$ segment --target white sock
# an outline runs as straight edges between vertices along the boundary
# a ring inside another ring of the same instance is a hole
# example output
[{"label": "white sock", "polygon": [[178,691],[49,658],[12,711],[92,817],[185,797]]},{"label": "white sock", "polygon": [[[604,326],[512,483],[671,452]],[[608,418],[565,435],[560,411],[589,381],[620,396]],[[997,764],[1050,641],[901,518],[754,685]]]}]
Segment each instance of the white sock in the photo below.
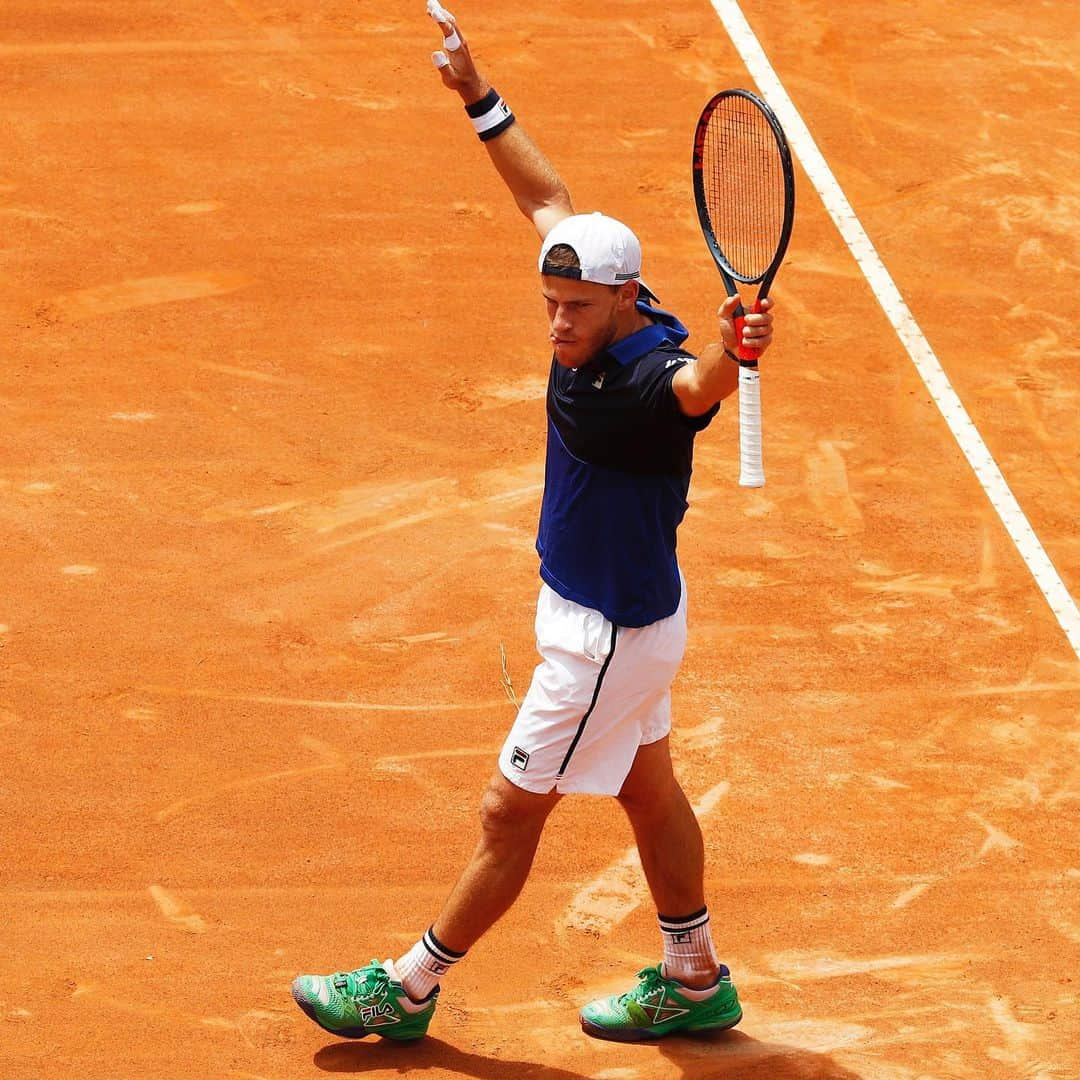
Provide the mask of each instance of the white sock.
[{"label": "white sock", "polygon": [[[719,965],[712,938],[707,907],[689,915],[672,917],[663,915],[658,916],[663,942],[663,971],[666,977],[682,982],[689,980],[695,981],[714,975]],[[714,990],[703,991],[707,995]]]},{"label": "white sock", "polygon": [[[408,1013],[415,1013],[423,1011],[428,1005],[428,1001],[414,1001],[406,992],[404,996],[397,999],[398,1006]],[[392,981],[398,982],[402,981],[395,962],[393,959],[387,958],[382,965],[389,975]]]},{"label": "white sock", "polygon": [[395,962],[395,967],[403,987],[410,998],[418,1002],[426,999],[453,965],[465,956],[464,952],[459,953],[448,949],[440,943],[430,928],[422,938],[403,956]]}]

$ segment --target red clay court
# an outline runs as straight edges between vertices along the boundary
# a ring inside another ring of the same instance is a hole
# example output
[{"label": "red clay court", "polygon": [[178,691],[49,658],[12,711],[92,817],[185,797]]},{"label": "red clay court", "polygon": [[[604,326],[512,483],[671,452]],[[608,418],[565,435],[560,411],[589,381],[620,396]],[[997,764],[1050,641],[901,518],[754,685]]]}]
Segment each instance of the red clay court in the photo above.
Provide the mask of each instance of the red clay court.
[{"label": "red clay court", "polygon": [[[492,1080],[1066,1079],[1080,1074],[1079,660],[800,164],[797,230],[776,284],[778,339],[763,367],[767,487],[740,489],[735,411],[728,407],[701,439],[680,552],[690,592],[691,645],[676,687],[676,763],[705,829],[716,942],[742,993],[747,1017],[732,1033],[628,1048],[582,1037],[576,1008],[658,960],[658,932],[624,818],[614,802],[570,798],[556,811],[522,900],[448,980],[428,1041],[413,1047],[334,1041],[292,1006],[290,979],[401,952],[427,925],[475,841],[475,807],[498,748],[535,663],[531,630],[538,581],[533,542],[542,476],[547,333],[534,270],[537,245],[428,59],[439,40],[421,4],[334,0],[6,0],[0,22],[2,418],[0,501],[6,565],[0,597],[0,919],[0,1075],[14,1077],[292,1080],[331,1073]],[[916,0],[902,5],[744,0],[741,7],[1069,591],[1080,595],[1080,485],[1076,12],[1065,3]],[[580,210],[605,209],[642,236],[647,281],[705,344],[721,288],[696,226],[688,169],[694,120],[712,91],[754,84],[710,2],[463,3],[453,4],[484,68],[564,177]]]}]

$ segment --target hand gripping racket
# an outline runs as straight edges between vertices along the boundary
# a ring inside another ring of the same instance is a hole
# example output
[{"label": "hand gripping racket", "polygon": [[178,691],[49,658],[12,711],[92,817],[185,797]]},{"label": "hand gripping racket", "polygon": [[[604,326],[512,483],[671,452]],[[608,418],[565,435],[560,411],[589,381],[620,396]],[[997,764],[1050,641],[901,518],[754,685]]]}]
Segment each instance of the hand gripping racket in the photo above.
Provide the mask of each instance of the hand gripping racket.
[{"label": "hand gripping racket", "polygon": [[[702,232],[730,297],[738,295],[737,283],[761,284],[751,312],[759,312],[788,246],[794,217],[794,177],[790,152],[782,128],[769,106],[750,91],[734,88],[715,95],[704,108],[696,128],[692,169],[695,198]],[[741,486],[763,486],[760,391],[757,359],[761,351],[741,344],[746,312],[741,303],[734,314],[740,366],[739,391]]]}]

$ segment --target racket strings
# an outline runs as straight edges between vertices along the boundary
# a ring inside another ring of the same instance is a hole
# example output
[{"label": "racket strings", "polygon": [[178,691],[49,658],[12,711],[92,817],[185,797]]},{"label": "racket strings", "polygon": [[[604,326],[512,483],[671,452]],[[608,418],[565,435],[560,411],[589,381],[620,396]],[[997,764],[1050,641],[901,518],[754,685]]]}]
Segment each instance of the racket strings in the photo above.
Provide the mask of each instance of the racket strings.
[{"label": "racket strings", "polygon": [[750,282],[763,277],[773,260],[780,242],[785,218],[785,180],[783,164],[773,129],[760,109],[745,98],[734,96],[720,102],[709,121],[704,140],[703,173],[705,197],[711,225],[720,249],[737,277]]}]

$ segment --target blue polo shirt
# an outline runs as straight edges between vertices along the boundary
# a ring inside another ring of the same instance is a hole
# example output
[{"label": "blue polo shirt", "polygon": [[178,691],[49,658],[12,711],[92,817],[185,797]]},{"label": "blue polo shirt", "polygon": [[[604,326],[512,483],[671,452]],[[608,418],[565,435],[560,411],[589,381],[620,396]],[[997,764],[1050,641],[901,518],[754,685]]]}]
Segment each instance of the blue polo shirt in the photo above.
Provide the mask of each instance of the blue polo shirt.
[{"label": "blue polo shirt", "polygon": [[567,369],[552,361],[547,394],[548,433],[545,481],[537,542],[543,580],[562,597],[600,611],[615,625],[638,628],[675,613],[682,593],[676,556],[676,533],[687,508],[694,435],[710,423],[720,406],[695,419],[681,412],[671,384],[674,374],[694,357],[680,347],[689,334],[676,317],[639,301],[638,309],[652,320],[651,325],[613,344],[609,349],[578,369]]}]

